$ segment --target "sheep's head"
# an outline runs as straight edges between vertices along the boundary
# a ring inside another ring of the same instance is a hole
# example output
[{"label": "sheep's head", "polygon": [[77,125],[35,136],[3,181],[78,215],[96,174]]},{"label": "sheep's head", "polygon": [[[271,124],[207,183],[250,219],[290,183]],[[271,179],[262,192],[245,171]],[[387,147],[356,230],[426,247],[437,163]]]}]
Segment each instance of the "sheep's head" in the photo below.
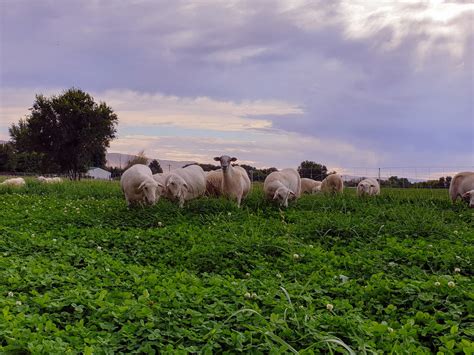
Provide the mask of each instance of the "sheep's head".
[{"label": "sheep's head", "polygon": [[474,208],[474,190],[470,190],[462,195],[463,200],[467,201],[469,205],[470,208]]},{"label": "sheep's head", "polygon": [[369,194],[371,190],[371,186],[374,186],[369,183],[370,182],[364,181],[363,181],[358,184],[357,189],[360,193],[365,194]]},{"label": "sheep's head", "polygon": [[231,165],[231,161],[232,162],[238,161],[236,157],[232,157],[232,158],[226,155],[225,155],[218,157],[214,157],[215,162],[216,161],[219,161],[223,171],[225,173],[230,165]]},{"label": "sheep's head", "polygon": [[156,191],[158,186],[157,182],[151,179],[145,181],[141,183],[138,189],[140,191],[143,193],[144,199],[146,203],[152,205],[156,203]]},{"label": "sheep's head", "polygon": [[177,199],[181,199],[184,195],[184,193],[188,190],[188,186],[184,180],[180,176],[174,175],[170,175],[166,182],[166,187],[167,194],[173,198]]},{"label": "sheep's head", "polygon": [[312,189],[312,194],[322,193],[321,192],[321,185],[316,185],[318,186],[314,186]]},{"label": "sheep's head", "polygon": [[280,206],[288,207],[288,200],[290,200],[296,197],[295,193],[291,190],[286,187],[282,186],[275,191],[274,197],[273,195],[273,200],[277,200],[279,202]]}]

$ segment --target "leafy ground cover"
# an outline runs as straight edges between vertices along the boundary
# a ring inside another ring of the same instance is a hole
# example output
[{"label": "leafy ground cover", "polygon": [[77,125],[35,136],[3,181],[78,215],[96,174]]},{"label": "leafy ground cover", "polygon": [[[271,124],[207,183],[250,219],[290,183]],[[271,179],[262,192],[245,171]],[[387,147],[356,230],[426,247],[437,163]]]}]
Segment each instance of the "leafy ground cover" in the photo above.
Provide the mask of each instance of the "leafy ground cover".
[{"label": "leafy ground cover", "polygon": [[261,187],[257,184],[241,210],[227,200],[203,198],[192,202],[182,210],[165,199],[152,208],[127,208],[117,182],[68,182],[58,185],[42,185],[30,180],[25,188],[0,188],[0,353],[81,353],[85,354],[194,352],[297,353],[459,353],[472,354],[474,350],[474,288],[473,277],[474,233],[473,212],[463,204],[450,205],[446,190],[384,190],[380,197],[360,200],[350,189],[341,197],[306,196],[283,211],[264,201]]}]

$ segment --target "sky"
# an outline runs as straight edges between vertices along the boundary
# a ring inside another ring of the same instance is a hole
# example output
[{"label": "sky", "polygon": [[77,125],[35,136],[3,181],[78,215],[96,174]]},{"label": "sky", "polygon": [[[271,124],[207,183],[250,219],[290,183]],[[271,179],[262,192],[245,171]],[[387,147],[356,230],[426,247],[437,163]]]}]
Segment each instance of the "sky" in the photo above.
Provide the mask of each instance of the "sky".
[{"label": "sky", "polygon": [[119,117],[118,136],[111,144],[109,152],[136,153],[143,149],[149,157],[210,163],[214,157],[225,154],[237,157],[240,162],[260,167],[297,167],[302,160],[314,160],[334,169],[389,167],[474,167],[474,5],[473,1],[304,0],[194,1],[0,0],[0,139],[8,140],[8,127],[29,113],[36,94],[54,95],[72,87],[80,88],[112,107]]}]

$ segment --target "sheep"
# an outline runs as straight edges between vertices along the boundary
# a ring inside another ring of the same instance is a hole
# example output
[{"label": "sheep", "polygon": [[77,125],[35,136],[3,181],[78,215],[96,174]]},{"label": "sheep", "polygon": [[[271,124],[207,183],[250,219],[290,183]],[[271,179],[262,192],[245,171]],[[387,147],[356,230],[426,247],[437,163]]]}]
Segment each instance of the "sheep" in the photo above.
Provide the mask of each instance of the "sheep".
[{"label": "sheep", "polygon": [[358,186],[357,187],[357,195],[360,196],[365,196],[363,195],[372,196],[379,195],[380,193],[380,186],[377,180],[373,178],[366,178],[359,182]]},{"label": "sheep", "polygon": [[288,207],[288,199],[298,199],[301,194],[301,179],[299,173],[294,169],[289,168],[273,172],[267,176],[264,182],[264,191],[265,195],[268,200],[277,200],[281,206]]},{"label": "sheep", "polygon": [[1,183],[1,185],[9,186],[13,186],[20,187],[25,185],[26,183],[24,179],[20,177],[16,178],[11,178],[6,180]]},{"label": "sheep", "polygon": [[328,175],[322,182],[321,187],[321,191],[324,193],[331,193],[333,194],[342,193],[344,187],[342,178],[337,174],[333,173],[335,174]]},{"label": "sheep", "polygon": [[153,205],[157,202],[156,193],[157,188],[160,184],[153,179],[152,172],[148,166],[141,164],[135,164],[124,172],[121,177],[120,184],[128,206],[135,204],[146,204]]},{"label": "sheep", "polygon": [[317,190],[320,190],[321,183],[322,182],[307,178],[301,178],[301,194],[305,193],[309,193],[310,194],[320,192]]},{"label": "sheep", "polygon": [[36,179],[40,182],[43,183],[61,183],[63,181],[62,178],[58,177],[54,177],[50,178],[42,176],[40,176]]},{"label": "sheep", "polygon": [[158,173],[153,175],[153,179],[158,183],[156,194],[158,197],[159,198],[160,196],[164,196],[165,192],[165,181],[168,173]]},{"label": "sheep", "polygon": [[469,202],[469,207],[474,207],[474,172],[462,172],[457,174],[452,178],[449,189],[449,195],[453,203],[460,197],[465,200]]},{"label": "sheep", "polygon": [[239,166],[232,166],[231,162],[237,161],[237,157],[230,157],[226,155],[218,157],[214,157],[214,161],[219,161],[222,168],[222,194],[228,198],[237,201],[237,205],[240,209],[241,201],[245,199],[249,192],[251,187],[250,179],[245,169]]},{"label": "sheep", "polygon": [[184,168],[176,169],[167,174],[165,181],[165,190],[166,188],[165,196],[170,199],[179,201],[179,208],[184,208],[184,202],[204,195],[206,191],[206,177],[202,168],[197,165],[191,165]]},{"label": "sheep", "polygon": [[222,169],[217,169],[219,170],[214,170],[207,172],[206,173],[206,194],[210,196],[221,196],[222,194],[222,190],[223,176]]}]

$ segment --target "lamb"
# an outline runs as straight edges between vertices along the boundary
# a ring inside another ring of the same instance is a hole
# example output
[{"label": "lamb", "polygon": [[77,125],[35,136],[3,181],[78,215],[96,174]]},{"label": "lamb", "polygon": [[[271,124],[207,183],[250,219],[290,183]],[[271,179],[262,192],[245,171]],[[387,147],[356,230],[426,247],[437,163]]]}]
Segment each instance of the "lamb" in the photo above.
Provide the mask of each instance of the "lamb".
[{"label": "lamb", "polygon": [[170,199],[179,201],[179,207],[183,208],[185,202],[204,195],[206,191],[206,177],[202,168],[197,165],[191,165],[184,168],[174,170],[166,176],[165,185],[165,196]]},{"label": "lamb", "polygon": [[288,207],[288,199],[296,199],[300,197],[301,193],[301,179],[299,173],[294,169],[288,168],[290,169],[284,169],[280,171],[273,172],[267,176],[264,182],[264,192],[267,199],[272,200],[277,200],[281,206]]},{"label": "lamb", "polygon": [[342,193],[344,187],[342,178],[337,174],[334,173],[326,177],[322,182],[321,187],[321,191],[324,193],[331,193],[333,194]]},{"label": "lamb", "polygon": [[158,183],[156,194],[158,196],[158,200],[160,196],[164,196],[165,192],[165,182],[167,175],[167,173],[158,173],[153,175],[153,179]]},{"label": "lamb", "polygon": [[1,185],[9,186],[13,186],[20,187],[25,185],[26,183],[24,179],[20,177],[16,178],[11,178],[4,181],[0,184]]},{"label": "lamb", "polygon": [[141,164],[135,164],[124,172],[121,177],[120,184],[128,206],[135,204],[146,204],[153,205],[157,202],[156,195],[156,191],[159,185],[160,184],[153,179],[152,172],[148,166]]},{"label": "lamb", "polygon": [[449,195],[453,203],[460,197],[465,200],[469,201],[469,205],[471,208],[474,207],[474,172],[462,172],[455,175],[451,181],[449,189]]},{"label": "lamb", "polygon": [[221,196],[222,194],[222,190],[223,176],[222,169],[217,169],[219,170],[214,170],[207,172],[206,173],[206,194],[210,196]]},{"label": "lamb", "polygon": [[241,167],[237,166],[232,166],[231,162],[237,161],[237,157],[230,157],[226,155],[218,157],[214,157],[214,161],[219,161],[222,168],[222,194],[228,198],[237,201],[237,205],[240,209],[241,202],[248,194],[250,190],[251,184],[250,179],[245,169]]},{"label": "lamb", "polygon": [[301,193],[308,193],[310,194],[320,192],[317,190],[320,190],[321,183],[322,182],[307,178],[301,178]]},{"label": "lamb", "polygon": [[365,196],[363,195],[372,196],[379,195],[380,193],[380,186],[377,180],[373,178],[366,178],[359,182],[358,186],[357,187],[357,195],[360,196]]}]

